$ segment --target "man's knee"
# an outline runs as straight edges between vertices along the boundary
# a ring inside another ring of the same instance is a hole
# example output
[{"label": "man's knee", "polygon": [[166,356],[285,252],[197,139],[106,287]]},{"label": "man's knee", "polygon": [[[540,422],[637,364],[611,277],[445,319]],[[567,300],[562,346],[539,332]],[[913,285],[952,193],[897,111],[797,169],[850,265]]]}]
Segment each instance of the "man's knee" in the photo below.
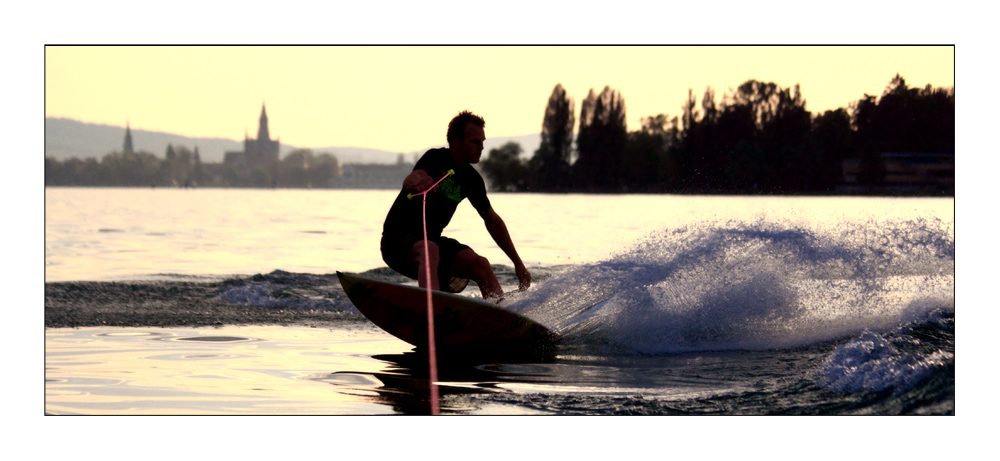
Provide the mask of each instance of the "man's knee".
[{"label": "man's knee", "polygon": [[[423,241],[418,241],[411,249],[410,255],[416,262],[424,262],[424,256],[425,246]],[[431,265],[437,265],[439,261],[439,249],[436,243],[432,242],[427,242],[427,253]]]},{"label": "man's knee", "polygon": [[487,258],[477,255],[477,260],[476,258],[475,265],[476,269],[482,273],[483,275],[492,274],[492,270],[491,265]]},{"label": "man's knee", "polygon": [[460,254],[461,258],[460,264],[464,265],[465,272],[467,271],[471,278],[479,282],[485,279],[485,278],[493,276],[493,272],[490,263],[487,258],[481,256],[470,250],[466,250],[465,254]]}]

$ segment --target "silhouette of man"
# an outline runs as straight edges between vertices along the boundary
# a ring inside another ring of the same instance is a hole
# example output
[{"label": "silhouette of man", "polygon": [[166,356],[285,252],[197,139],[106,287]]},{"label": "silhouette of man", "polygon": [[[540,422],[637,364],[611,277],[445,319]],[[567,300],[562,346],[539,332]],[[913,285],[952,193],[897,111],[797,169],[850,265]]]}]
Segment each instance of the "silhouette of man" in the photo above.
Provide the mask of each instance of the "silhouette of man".
[{"label": "silhouette of man", "polygon": [[[412,172],[404,179],[401,190],[391,207],[384,222],[381,249],[383,259],[390,268],[408,277],[417,279],[421,287],[426,287],[425,258],[429,258],[431,289],[441,290],[441,281],[445,281],[444,290],[457,293],[463,291],[470,278],[478,284],[485,300],[497,302],[503,298],[503,292],[488,260],[458,241],[441,235],[461,201],[467,198],[483,219],[486,228],[495,242],[513,262],[521,290],[530,286],[531,276],[518,255],[504,222],[491,206],[482,177],[471,165],[480,162],[485,137],[484,118],[464,110],[450,121],[447,132],[448,147],[428,150],[417,162]],[[426,196],[428,248],[425,256],[423,237],[423,208],[420,197],[407,198],[408,194],[422,192],[440,180],[451,169],[456,173],[445,179]]]}]

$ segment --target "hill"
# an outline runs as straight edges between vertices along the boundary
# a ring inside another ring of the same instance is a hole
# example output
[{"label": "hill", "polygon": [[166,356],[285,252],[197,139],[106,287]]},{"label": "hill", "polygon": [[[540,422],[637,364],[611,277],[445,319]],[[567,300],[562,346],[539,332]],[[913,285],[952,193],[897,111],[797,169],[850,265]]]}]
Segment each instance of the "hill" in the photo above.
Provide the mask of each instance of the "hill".
[{"label": "hill", "polygon": [[[45,117],[45,157],[62,161],[72,158],[95,158],[99,160],[109,153],[122,150],[126,127],[82,122],[70,119]],[[201,159],[206,163],[222,163],[226,151],[239,151],[243,149],[243,141],[221,138],[190,137],[163,132],[131,129],[135,151],[148,151],[162,158],[165,154],[168,145],[198,148]],[[357,163],[395,164],[400,153],[361,147],[329,146],[325,147],[309,147],[316,153],[327,152],[335,155],[342,164]],[[485,142],[485,153],[510,141],[519,143],[525,151],[521,158],[529,158],[538,147],[540,140],[540,134],[491,138]],[[420,154],[433,147],[442,147],[442,144],[402,153],[405,161],[412,162],[414,154]],[[282,144],[279,153],[282,158],[299,147]]]}]

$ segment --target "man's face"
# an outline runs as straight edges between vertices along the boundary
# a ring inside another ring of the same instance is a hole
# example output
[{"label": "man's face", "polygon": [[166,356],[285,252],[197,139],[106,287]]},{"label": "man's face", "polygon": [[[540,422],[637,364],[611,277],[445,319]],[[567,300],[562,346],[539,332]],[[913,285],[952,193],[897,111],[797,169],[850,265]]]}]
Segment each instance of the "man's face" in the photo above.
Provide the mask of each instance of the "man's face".
[{"label": "man's face", "polygon": [[460,163],[474,164],[479,162],[484,148],[485,133],[483,128],[479,127],[472,123],[468,123],[465,128],[464,139],[455,139],[450,147],[453,155]]}]

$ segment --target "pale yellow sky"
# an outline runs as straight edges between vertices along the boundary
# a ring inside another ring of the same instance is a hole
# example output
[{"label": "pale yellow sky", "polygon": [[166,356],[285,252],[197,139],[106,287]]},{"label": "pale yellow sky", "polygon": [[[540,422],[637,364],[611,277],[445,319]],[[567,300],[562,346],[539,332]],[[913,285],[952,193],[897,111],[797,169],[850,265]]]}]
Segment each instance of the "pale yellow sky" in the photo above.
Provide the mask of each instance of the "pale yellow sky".
[{"label": "pale yellow sky", "polygon": [[560,82],[574,99],[577,113],[590,88],[599,92],[606,84],[620,91],[626,102],[629,130],[638,129],[640,118],[658,114],[679,115],[690,87],[700,102],[706,87],[712,86],[718,98],[748,79],[772,81],[785,88],[799,83],[809,110],[815,113],[846,106],[866,94],[880,95],[893,76],[899,72],[911,86],[954,86],[955,56],[952,46],[520,46],[385,47],[369,46],[305,47],[187,46],[49,46],[45,48],[45,115],[122,126],[128,121],[133,128],[169,132],[188,136],[242,139],[245,132],[256,137],[261,104],[266,103],[272,137],[280,137],[282,143],[299,147],[353,146],[407,152],[443,143],[447,121],[460,110],[469,109],[487,118],[487,136],[512,136],[539,133],[547,98],[556,84]]}]

